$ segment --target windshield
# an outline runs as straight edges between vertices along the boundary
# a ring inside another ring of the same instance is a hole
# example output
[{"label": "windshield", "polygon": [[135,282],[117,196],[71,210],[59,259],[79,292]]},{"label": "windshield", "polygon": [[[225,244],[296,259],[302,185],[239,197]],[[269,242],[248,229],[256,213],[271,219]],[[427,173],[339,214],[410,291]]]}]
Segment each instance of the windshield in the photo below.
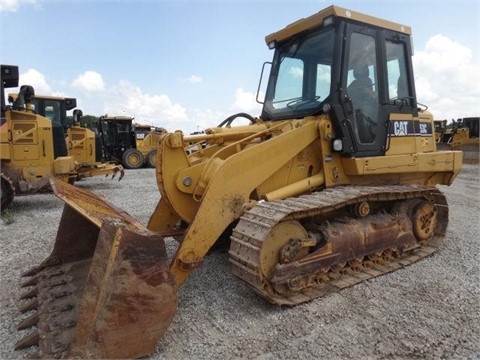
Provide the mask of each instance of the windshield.
[{"label": "windshield", "polygon": [[322,103],[330,95],[335,33],[334,28],[329,28],[294,38],[278,47],[276,51],[264,105],[264,116],[271,119],[280,118],[305,116],[319,111]]}]

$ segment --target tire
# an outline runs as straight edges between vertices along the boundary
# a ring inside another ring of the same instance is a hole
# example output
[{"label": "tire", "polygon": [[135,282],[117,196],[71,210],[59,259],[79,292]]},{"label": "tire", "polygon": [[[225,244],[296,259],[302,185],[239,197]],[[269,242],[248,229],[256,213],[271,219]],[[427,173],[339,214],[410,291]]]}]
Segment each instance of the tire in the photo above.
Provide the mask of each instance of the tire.
[{"label": "tire", "polygon": [[10,205],[14,198],[15,193],[14,188],[11,182],[8,178],[4,177],[2,172],[1,181],[1,189],[0,193],[1,199],[1,203],[0,212],[5,210]]},{"label": "tire", "polygon": [[122,157],[122,162],[125,168],[130,169],[136,169],[140,168],[144,165],[145,161],[143,154],[138,150],[134,148],[131,148],[124,152],[123,156]]},{"label": "tire", "polygon": [[156,159],[157,151],[158,150],[154,149],[147,154],[146,158],[146,162],[147,166],[151,168],[155,168],[156,166]]}]

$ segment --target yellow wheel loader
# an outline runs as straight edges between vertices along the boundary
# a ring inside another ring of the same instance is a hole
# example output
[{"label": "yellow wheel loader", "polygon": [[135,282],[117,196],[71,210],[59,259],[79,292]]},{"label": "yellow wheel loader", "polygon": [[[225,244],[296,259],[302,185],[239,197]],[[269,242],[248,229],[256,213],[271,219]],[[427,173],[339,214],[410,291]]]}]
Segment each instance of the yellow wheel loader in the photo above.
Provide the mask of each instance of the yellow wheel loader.
[{"label": "yellow wheel loader", "polygon": [[6,105],[4,89],[18,86],[18,66],[1,65],[1,115],[0,138],[1,176],[1,209],[5,210],[16,195],[33,194],[50,186],[49,178],[53,176],[61,180],[71,183],[78,179],[100,175],[115,175],[118,171],[123,177],[123,168],[115,165],[99,164],[92,163],[86,164],[78,162],[73,155],[68,153],[65,135],[65,127],[66,111],[71,104],[74,108],[76,103],[75,99],[62,99],[50,97],[40,97],[36,100],[33,87],[29,86],[22,86],[19,93],[9,97],[12,101],[12,105]]},{"label": "yellow wheel loader", "polygon": [[[95,132],[88,128],[80,125],[83,114],[80,109],[73,110],[73,123],[69,123],[67,119],[67,111],[74,109],[77,105],[77,98],[70,98],[35,94],[32,103],[35,113],[51,120],[55,127],[63,127],[65,134],[65,138],[68,156],[72,156],[77,164],[78,179],[95,176],[106,175],[112,175],[113,179],[118,172],[120,181],[124,175],[124,170],[122,166],[113,162],[103,161],[101,154],[102,154],[101,142]],[[9,98],[13,103],[17,98],[17,94],[9,94]]]},{"label": "yellow wheel loader", "polygon": [[136,141],[136,148],[143,154],[145,161],[146,166],[154,168],[156,163],[157,145],[159,141],[161,135],[167,132],[165,128],[153,127],[149,125],[134,124],[134,129]]},{"label": "yellow wheel loader", "polygon": [[[53,182],[54,193],[66,203],[52,253],[43,263],[24,274],[30,277],[24,285],[31,288],[23,297],[32,298],[21,311],[35,311],[19,327],[37,326],[35,330],[17,344],[17,348],[38,344],[38,358],[128,358],[145,356],[155,351],[158,339],[167,329],[175,314],[177,293],[190,273],[200,265],[208,252],[222,240],[228,244],[232,272],[270,303],[291,306],[300,304],[404,267],[435,252],[441,245],[448,224],[448,207],[445,196],[436,188],[437,184],[450,185],[461,170],[462,154],[457,151],[436,152],[433,116],[417,104],[412,66],[411,29],[406,26],[332,6],[266,36],[266,44],[275,52],[270,67],[262,114],[258,117],[238,113],[200,135],[185,136],[181,131],[164,134],[158,145],[156,173],[161,198],[146,227],[121,210],[94,194],[58,181]],[[163,237],[174,236],[180,242],[173,259],[167,259]],[[235,126],[236,116],[247,116],[251,125]],[[187,147],[196,145],[196,151],[187,151]]]}]

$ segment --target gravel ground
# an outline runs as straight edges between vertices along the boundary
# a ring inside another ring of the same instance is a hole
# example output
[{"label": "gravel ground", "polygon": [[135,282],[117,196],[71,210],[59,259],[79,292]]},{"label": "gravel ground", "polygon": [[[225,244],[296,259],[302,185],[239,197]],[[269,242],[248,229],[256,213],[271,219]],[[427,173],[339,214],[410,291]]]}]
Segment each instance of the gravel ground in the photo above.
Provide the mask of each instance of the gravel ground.
[{"label": "gravel ground", "polygon": [[[451,187],[442,187],[450,204],[450,222],[444,247],[431,257],[394,273],[377,278],[329,296],[292,308],[278,308],[266,302],[230,273],[227,253],[217,253],[207,257],[202,267],[194,271],[180,290],[177,315],[151,359],[346,359],[350,358],[367,359],[451,359],[480,358],[480,304],[479,231],[480,197],[479,166],[467,165]],[[11,208],[14,219],[12,224],[0,224],[1,239],[0,244],[1,270],[0,359],[26,358],[31,351],[13,352],[14,343],[27,333],[16,331],[16,325],[23,317],[18,312],[20,290],[18,286],[20,273],[44,259],[51,251],[62,209],[62,203],[51,194],[15,198]],[[159,199],[153,168],[128,171],[121,183],[100,177],[81,181],[77,185],[96,191],[146,224]],[[174,239],[165,239],[171,255],[176,245]]]}]

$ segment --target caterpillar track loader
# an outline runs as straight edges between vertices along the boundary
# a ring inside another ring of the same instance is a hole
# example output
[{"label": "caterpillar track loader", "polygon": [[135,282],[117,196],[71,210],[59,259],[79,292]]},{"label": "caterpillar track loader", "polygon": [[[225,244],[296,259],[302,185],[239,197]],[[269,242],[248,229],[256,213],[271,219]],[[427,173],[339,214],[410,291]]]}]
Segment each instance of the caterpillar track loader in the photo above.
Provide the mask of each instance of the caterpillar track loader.
[{"label": "caterpillar track loader", "polygon": [[36,99],[33,87],[26,85],[22,86],[18,95],[8,96],[13,105],[6,105],[4,89],[18,86],[19,75],[17,66],[1,65],[1,115],[0,138],[1,174],[1,209],[5,210],[12,201],[15,195],[33,194],[50,186],[49,178],[53,176],[61,180],[72,183],[76,180],[91,176],[115,174],[119,171],[123,176],[123,171],[121,167],[102,164],[83,164],[76,161],[74,157],[68,154],[64,131],[67,107],[75,107],[76,99],[65,99],[61,101],[57,98],[40,97]]},{"label": "caterpillar track loader", "polygon": [[[45,261],[25,274],[30,279],[23,285],[32,287],[23,297],[32,298],[21,311],[34,313],[20,324],[21,329],[36,325],[36,330],[17,343],[17,348],[38,344],[38,358],[119,358],[140,357],[154,352],[159,338],[167,329],[175,314],[177,294],[182,284],[212,248],[222,241],[228,244],[232,272],[270,303],[291,306],[300,304],[401,268],[432,254],[440,247],[448,222],[448,206],[444,195],[436,188],[437,184],[451,184],[462,167],[462,153],[457,151],[436,152],[432,115],[418,106],[415,92],[409,27],[333,6],[267,36],[266,43],[274,51],[262,113],[258,118],[244,113],[232,116],[203,134],[187,136],[180,131],[163,135],[158,145],[156,175],[161,198],[146,227],[121,210],[94,194],[58,181],[53,182],[55,193],[66,203],[52,253]],[[167,259],[164,240],[167,235],[180,240],[173,259]],[[234,126],[238,116],[248,117],[250,125]],[[187,153],[186,146],[199,143],[196,151]]]}]

